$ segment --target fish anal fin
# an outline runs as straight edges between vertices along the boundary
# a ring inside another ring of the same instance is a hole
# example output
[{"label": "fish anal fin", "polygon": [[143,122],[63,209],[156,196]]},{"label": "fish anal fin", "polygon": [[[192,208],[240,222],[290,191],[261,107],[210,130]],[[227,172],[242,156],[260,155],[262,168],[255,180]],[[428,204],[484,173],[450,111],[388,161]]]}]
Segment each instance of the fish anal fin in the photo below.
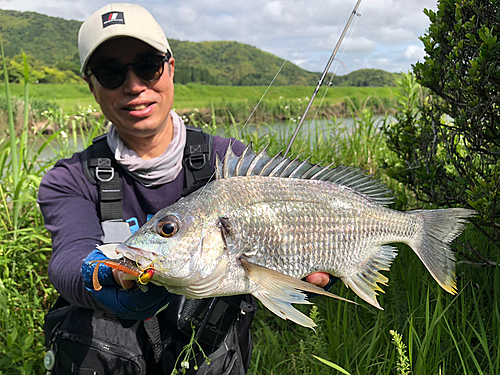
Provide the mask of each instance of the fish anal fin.
[{"label": "fish anal fin", "polygon": [[260,287],[258,291],[251,293],[257,298],[269,309],[277,315],[284,319],[289,319],[300,325],[311,328],[314,327],[314,322],[309,318],[297,310],[291,305],[292,303],[303,304],[310,304],[304,292],[309,292],[324,295],[344,301],[354,303],[353,302],[328,292],[317,286],[303,281],[294,277],[286,275],[280,272],[252,263],[242,257],[241,262],[249,279]]},{"label": "fish anal fin", "polygon": [[362,266],[358,273],[347,277],[342,277],[343,282],[357,294],[361,298],[372,305],[382,310],[383,310],[376,299],[378,290],[383,293],[383,291],[378,284],[387,285],[389,279],[378,271],[388,271],[392,262],[398,253],[393,246],[379,246],[372,256]]}]

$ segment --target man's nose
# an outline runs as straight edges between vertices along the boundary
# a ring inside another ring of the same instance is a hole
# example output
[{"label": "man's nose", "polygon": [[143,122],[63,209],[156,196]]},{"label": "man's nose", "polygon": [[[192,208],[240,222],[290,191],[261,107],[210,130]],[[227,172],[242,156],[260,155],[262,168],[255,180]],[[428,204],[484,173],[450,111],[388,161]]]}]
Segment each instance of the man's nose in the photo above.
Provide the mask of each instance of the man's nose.
[{"label": "man's nose", "polygon": [[133,67],[129,66],[127,69],[127,73],[125,81],[123,85],[124,85],[124,90],[131,92],[141,92],[147,87],[145,82],[137,75]]}]

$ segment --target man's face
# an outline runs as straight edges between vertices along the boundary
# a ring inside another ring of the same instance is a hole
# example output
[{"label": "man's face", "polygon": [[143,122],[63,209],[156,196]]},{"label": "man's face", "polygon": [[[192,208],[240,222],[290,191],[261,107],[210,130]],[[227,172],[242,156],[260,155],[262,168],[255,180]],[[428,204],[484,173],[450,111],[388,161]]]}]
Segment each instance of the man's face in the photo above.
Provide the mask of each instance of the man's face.
[{"label": "man's face", "polygon": [[[127,75],[124,83],[116,89],[108,89],[102,86],[93,74],[90,75],[90,87],[106,118],[113,123],[122,139],[128,140],[156,135],[171,124],[169,113],[172,107],[174,98],[174,59],[172,58],[165,64],[162,76],[157,81],[151,82],[145,81],[138,76],[132,67],[128,67]],[[123,64],[134,63],[137,59],[146,54],[153,54],[162,55],[157,50],[145,43],[136,39],[126,37],[108,41],[101,45],[93,54],[87,67],[93,68],[107,62],[115,62]]]}]

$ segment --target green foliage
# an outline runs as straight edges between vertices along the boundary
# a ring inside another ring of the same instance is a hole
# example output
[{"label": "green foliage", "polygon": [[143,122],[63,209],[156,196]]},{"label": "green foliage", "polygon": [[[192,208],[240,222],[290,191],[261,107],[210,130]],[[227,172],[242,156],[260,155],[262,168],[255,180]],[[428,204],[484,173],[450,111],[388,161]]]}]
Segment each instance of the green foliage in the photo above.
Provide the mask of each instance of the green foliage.
[{"label": "green foliage", "polygon": [[[51,83],[60,84],[64,83],[77,84],[82,84],[85,82],[71,69],[63,70],[42,65],[43,63],[35,59],[31,56],[27,56],[28,64],[28,68],[30,75],[30,83]],[[22,54],[14,56],[13,58],[6,58],[6,65],[9,76],[9,82],[14,83],[18,83],[23,82],[24,72],[25,67]],[[70,67],[74,64],[61,62],[56,65],[59,67]]]},{"label": "green foliage", "polygon": [[[8,10],[0,10],[0,26],[5,38],[5,46],[11,82],[20,82],[22,75],[19,70],[20,56],[22,50],[29,56],[30,72],[32,82],[49,83],[71,83],[81,81],[79,71],[80,67],[77,46],[77,36],[81,22],[64,20],[32,12],[20,12]],[[175,73],[175,82],[179,84],[200,83],[211,85],[255,86],[269,84],[282,65],[284,60],[251,46],[235,42],[227,41],[202,42],[198,43],[169,39],[176,60]],[[366,69],[343,76],[333,77],[333,85],[366,87],[392,86],[395,75],[381,70]],[[296,86],[316,85],[321,74],[306,71],[288,61],[274,82],[275,86],[291,85]]]},{"label": "green foliage", "polygon": [[48,66],[54,66],[63,61],[77,63],[79,62],[77,44],[78,32],[81,22],[72,20],[71,21],[48,16],[33,12],[21,12],[10,10],[0,10],[0,23],[5,45],[5,53],[7,57],[12,57],[20,54],[22,49],[28,55]]},{"label": "green foliage", "polygon": [[[8,124],[9,103],[14,122],[15,134],[20,134],[26,122],[32,131],[36,128],[43,128],[46,124],[45,118],[42,114],[48,110],[60,110],[60,106],[55,103],[55,102],[37,98],[28,98],[28,111],[25,110],[25,99],[21,97],[12,95],[9,102],[4,94],[0,94],[0,137],[7,136],[8,130],[7,124]],[[28,116],[27,120],[23,117],[26,115]]]},{"label": "green foliage", "polygon": [[386,72],[386,71],[375,69],[361,69],[342,76],[334,76],[331,81],[333,86],[342,86],[365,87],[377,87],[394,86],[396,85],[396,81],[400,74]]},{"label": "green foliage", "polygon": [[[398,369],[400,355],[397,347],[393,345],[390,330],[400,331],[405,340],[407,357],[411,370],[414,375],[443,374],[497,374],[500,363],[499,346],[500,312],[497,299],[500,295],[500,269],[474,269],[467,265],[460,265],[458,271],[462,276],[459,280],[459,296],[453,296],[443,291],[432,278],[410,248],[400,246],[398,256],[387,275],[391,281],[378,298],[384,311],[377,310],[363,302],[339,282],[333,286],[331,292],[359,303],[358,306],[324,297],[313,298],[322,319],[320,325],[325,337],[305,348],[300,345],[301,341],[315,342],[317,336],[310,330],[282,320],[263,308],[259,309],[253,326],[254,350],[249,374],[293,374],[302,372],[295,370],[298,363],[292,359],[310,353],[327,360],[353,375],[372,375],[399,374]],[[338,373],[325,365],[311,370],[316,375]],[[318,342],[323,347],[319,353],[315,349]]]},{"label": "green foliage", "polygon": [[397,331],[391,330],[388,332],[392,335],[392,340],[397,350],[397,371],[398,375],[407,375],[411,373],[411,369],[410,365],[409,360],[406,353],[406,346],[403,342],[402,337]]},{"label": "green foliage", "polygon": [[[57,131],[52,131],[50,136],[45,136],[42,129],[31,136],[25,123],[19,135],[14,135],[12,144],[2,139],[0,143],[0,316],[0,374],[40,374],[44,372],[43,368],[44,338],[42,329],[44,316],[57,297],[57,293],[48,280],[47,267],[51,251],[51,242],[49,234],[44,227],[42,216],[36,203],[36,198],[40,181],[47,169],[51,167],[57,159],[67,157],[89,144],[92,138],[103,130],[102,123],[95,121],[91,111],[87,110],[77,116],[57,116],[58,111],[48,110],[45,114],[53,122],[58,122]],[[90,128],[82,126],[92,122]]]},{"label": "green foliage", "polygon": [[[398,368],[398,349],[392,345],[389,330],[401,332],[407,344],[408,356],[413,374],[496,374],[500,366],[500,272],[499,268],[474,268],[464,262],[457,267],[459,296],[452,296],[445,293],[430,276],[416,256],[406,247],[401,246],[389,275],[390,283],[379,299],[384,311],[368,306],[339,282],[331,292],[356,301],[358,306],[323,297],[313,299],[318,308],[310,313],[319,325],[316,332],[280,319],[264,308],[260,308],[252,329],[254,348],[249,374],[285,374],[296,373],[331,374],[333,370],[351,374],[395,374]],[[44,173],[55,161],[85,147],[93,137],[103,130],[103,120],[98,121],[90,107],[70,117],[59,108],[47,108],[44,115],[49,123],[56,124],[48,137],[41,130],[30,136],[25,121],[14,137],[14,146],[3,136],[0,143],[0,374],[22,374],[43,373],[43,317],[57,295],[48,280],[47,267],[50,250],[50,239],[35,201],[38,185]],[[386,181],[396,192],[398,207],[415,208],[415,199],[398,182],[386,175],[384,168],[390,165],[392,177],[399,177],[406,164],[397,150],[389,150],[380,127],[381,123],[395,131],[393,136],[402,146],[411,139],[416,142],[425,127],[416,121],[423,117],[419,108],[426,103],[426,94],[407,74],[401,83],[404,90],[398,102],[404,116],[396,113],[396,118],[403,120],[401,129],[389,117],[375,118],[374,113],[389,112],[390,100],[376,97],[377,92],[391,93],[390,89],[344,88],[328,93],[325,102],[341,102],[351,114],[352,121],[340,120],[321,110],[316,112],[315,126],[305,126],[293,147],[293,154],[312,155],[311,162],[355,164],[368,170]],[[311,91],[309,87],[284,87],[269,93],[271,100],[263,106],[265,110],[284,117],[284,123],[261,123],[249,125],[237,120],[233,112],[241,111],[241,118],[247,105],[262,95],[263,87],[220,87],[196,85],[177,85],[175,94],[186,103],[201,103],[200,108],[210,108],[207,122],[203,117],[189,116],[196,123],[214,131],[238,137],[246,142],[252,141],[257,151],[269,144],[271,154],[285,148],[302,112],[305,98]],[[46,98],[70,98],[73,102],[83,95],[88,95],[88,87],[68,85],[31,85],[29,90]],[[468,230],[462,241],[485,247],[485,239]],[[29,86],[12,85],[12,92],[22,97]],[[226,109],[214,106],[216,96],[226,97]],[[217,119],[217,110],[226,113],[223,124]],[[17,224],[14,224],[14,204],[19,207]],[[18,117],[26,112],[24,104],[17,107]],[[13,170],[15,162],[18,167],[18,177],[14,183]],[[313,354],[329,362],[328,366],[314,359]],[[401,150],[412,156],[411,147]],[[441,146],[439,155],[444,158],[445,151]],[[51,157],[41,156],[49,149]],[[299,306],[301,310],[307,313],[307,306]],[[34,102],[27,97],[22,103]],[[15,117],[11,106],[9,116]],[[329,95],[344,95],[340,99]],[[245,102],[246,96],[254,98]]]},{"label": "green foliage", "polygon": [[[205,42],[196,43],[184,41],[169,40],[176,60],[175,83],[201,82],[218,85],[254,86],[259,85],[268,85],[283,63],[282,59],[251,46],[236,42],[223,41]],[[274,84],[278,86],[283,85],[314,85],[319,78],[319,74],[306,71],[288,61]]]},{"label": "green foliage", "polygon": [[[29,138],[28,125],[29,115],[25,115],[20,134],[15,130],[7,72],[4,68],[5,80],[5,93],[9,123],[9,143],[3,137],[0,143],[0,262],[0,373],[5,374],[29,374],[42,372],[41,354],[44,349],[41,323],[46,312],[56,295],[55,290],[50,285],[47,274],[47,256],[51,251],[50,239],[43,225],[43,220],[36,204],[36,197],[39,184],[48,164],[40,161],[40,155],[46,144],[51,144],[59,134],[55,133],[46,140],[41,134],[35,139]],[[27,62],[25,58],[24,82],[25,102],[29,103],[29,79]],[[41,139],[45,142],[33,149],[32,145]],[[24,112],[28,111],[28,105],[24,105]]]},{"label": "green foliage", "polygon": [[437,206],[459,206],[472,208],[479,213],[475,223],[482,236],[491,240],[490,244],[480,249],[482,256],[469,244],[464,245],[473,252],[477,262],[489,265],[496,263],[484,258],[494,258],[500,239],[499,219],[500,215],[500,116],[499,112],[500,96],[500,42],[498,38],[500,31],[498,16],[500,5],[498,0],[481,1],[477,0],[440,0],[436,12],[425,10],[431,22],[429,30],[422,38],[427,54],[424,61],[416,64],[414,70],[420,84],[430,90],[430,94],[422,95],[418,86],[409,75],[404,77],[402,83],[410,100],[406,103],[400,103],[400,111],[396,115],[397,122],[387,129],[390,147],[399,157],[399,161],[391,167],[391,175],[412,189],[420,200],[431,202]]},{"label": "green foliage", "polygon": [[[423,267],[419,259],[407,248],[401,248],[389,275],[390,283],[380,301],[386,311],[380,311],[368,306],[340,283],[334,285],[333,293],[355,300],[359,306],[319,297],[312,300],[319,308],[310,312],[319,325],[315,332],[280,319],[264,308],[260,308],[252,329],[254,348],[249,374],[331,374],[334,369],[315,359],[313,355],[326,360],[353,375],[392,374],[397,370],[397,351],[387,333],[391,328],[402,333],[408,348],[408,356],[415,374],[495,373],[500,364],[499,345],[500,313],[498,309],[500,269],[473,269],[463,264],[458,268],[460,296],[454,297],[443,292]],[[0,159],[8,163],[1,165],[0,195],[3,199],[0,212],[0,281],[0,371],[4,374],[19,374],[42,373],[43,344],[42,317],[57,296],[47,277],[47,265],[50,252],[50,240],[35,202],[36,190],[41,177],[54,161],[84,147],[101,128],[101,122],[96,122],[91,109],[87,109],[77,116],[68,116],[58,110],[50,110],[44,115],[61,130],[49,138],[38,132],[26,145],[38,144],[42,147],[22,147],[28,154],[20,169],[20,174],[29,184],[25,185],[18,230],[14,233],[12,226],[10,147],[2,144]],[[374,97],[359,109],[351,108],[353,116],[360,116],[351,121],[322,119],[324,126],[305,128],[294,148],[294,154],[304,152],[304,157],[312,154],[314,162],[358,163],[386,180],[380,162],[392,163],[393,154],[387,150],[370,103],[376,103]],[[223,128],[215,130],[220,123],[213,121],[206,124],[214,130],[237,136],[247,142],[252,139],[257,150],[271,143],[271,154],[286,146],[295,125],[296,113],[291,111],[287,124],[261,124],[241,130],[244,125],[230,119]],[[49,149],[53,152],[49,158],[39,155]],[[303,311],[307,313],[307,306],[299,306]]]}]

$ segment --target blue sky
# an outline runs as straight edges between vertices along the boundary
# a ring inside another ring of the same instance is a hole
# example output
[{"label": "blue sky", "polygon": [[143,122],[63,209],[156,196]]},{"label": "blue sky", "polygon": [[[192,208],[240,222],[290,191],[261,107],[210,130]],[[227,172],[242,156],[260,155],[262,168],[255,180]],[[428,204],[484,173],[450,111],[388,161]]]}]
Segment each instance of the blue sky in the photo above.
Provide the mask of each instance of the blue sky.
[{"label": "blue sky", "polygon": [[[318,72],[323,70],[357,1],[353,0],[288,0],[276,1],[254,0],[147,0],[143,1],[129,1],[143,6],[153,14],[163,28],[168,38],[197,42],[202,41],[225,40],[242,42],[287,59],[308,70]],[[336,57],[343,63],[335,62],[329,71],[341,75],[363,68],[376,68],[393,72],[408,71],[415,62],[422,59],[424,55],[422,44],[418,37],[424,34],[430,22],[423,12],[424,8],[435,9],[437,0],[362,0],[358,13]],[[58,17],[83,21],[95,11],[109,2],[100,0],[0,0],[0,9],[31,11]]]}]

